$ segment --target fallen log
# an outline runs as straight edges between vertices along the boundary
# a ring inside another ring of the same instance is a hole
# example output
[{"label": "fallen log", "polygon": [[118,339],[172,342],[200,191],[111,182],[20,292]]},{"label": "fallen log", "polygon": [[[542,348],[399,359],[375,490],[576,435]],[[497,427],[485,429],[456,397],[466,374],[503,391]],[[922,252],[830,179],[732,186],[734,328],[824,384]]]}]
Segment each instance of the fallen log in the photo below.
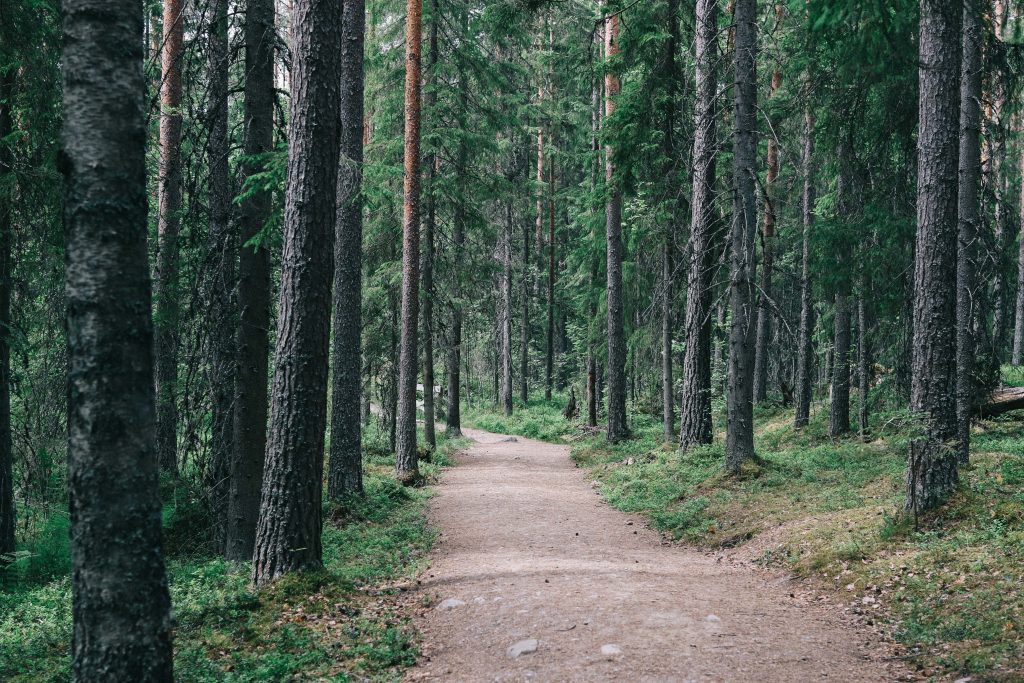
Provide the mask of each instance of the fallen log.
[{"label": "fallen log", "polygon": [[978,407],[978,414],[983,418],[992,418],[1014,410],[1024,409],[1024,387],[1005,387],[997,390],[992,393],[987,402]]}]

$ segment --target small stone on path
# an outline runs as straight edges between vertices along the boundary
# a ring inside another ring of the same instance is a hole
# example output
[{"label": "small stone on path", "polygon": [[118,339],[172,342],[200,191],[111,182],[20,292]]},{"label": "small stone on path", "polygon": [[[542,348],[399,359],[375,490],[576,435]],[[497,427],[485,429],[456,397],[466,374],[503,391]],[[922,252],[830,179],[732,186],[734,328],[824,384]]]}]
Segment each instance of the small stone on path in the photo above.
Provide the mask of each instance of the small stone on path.
[{"label": "small stone on path", "polygon": [[622,655],[622,649],[618,645],[614,644],[606,644],[601,646],[601,655],[609,659],[617,657]]},{"label": "small stone on path", "polygon": [[507,649],[508,658],[515,659],[524,654],[533,653],[538,649],[539,641],[536,639],[526,639],[517,642]]},{"label": "small stone on path", "polygon": [[714,614],[710,614],[705,617],[705,621],[708,622],[719,622],[722,620],[716,615]]},{"label": "small stone on path", "polygon": [[436,609],[444,611],[449,610],[462,606],[466,604],[464,601],[454,598],[449,598],[444,600],[438,605]]}]

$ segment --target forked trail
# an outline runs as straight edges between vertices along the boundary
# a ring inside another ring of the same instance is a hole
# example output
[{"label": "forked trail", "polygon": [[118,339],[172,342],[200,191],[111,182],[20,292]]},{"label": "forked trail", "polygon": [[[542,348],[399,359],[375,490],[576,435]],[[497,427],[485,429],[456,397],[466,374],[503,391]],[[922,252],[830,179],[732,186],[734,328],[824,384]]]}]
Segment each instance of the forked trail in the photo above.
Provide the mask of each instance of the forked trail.
[{"label": "forked trail", "polygon": [[431,505],[431,519],[442,535],[422,579],[422,594],[438,599],[418,620],[423,636],[423,657],[408,675],[410,680],[455,681],[780,681],[895,681],[905,674],[885,658],[886,648],[833,610],[793,597],[785,579],[754,567],[731,564],[693,550],[661,545],[658,535],[644,527],[640,519],[610,509],[570,460],[567,447],[466,429],[475,444],[458,457],[458,466],[447,471]]}]

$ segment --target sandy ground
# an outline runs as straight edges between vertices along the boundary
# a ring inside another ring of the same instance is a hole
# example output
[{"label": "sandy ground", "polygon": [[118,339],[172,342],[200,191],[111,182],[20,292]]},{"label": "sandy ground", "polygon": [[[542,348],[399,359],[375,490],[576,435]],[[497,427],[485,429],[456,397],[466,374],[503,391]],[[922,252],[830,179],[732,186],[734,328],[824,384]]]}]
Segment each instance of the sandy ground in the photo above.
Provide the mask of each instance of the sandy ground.
[{"label": "sandy ground", "polygon": [[433,606],[416,617],[422,636],[423,657],[407,678],[416,681],[757,681],[894,681],[906,678],[883,643],[848,620],[838,609],[803,598],[785,577],[711,554],[667,545],[638,518],[611,509],[570,459],[567,447],[466,429],[476,443],[458,457],[458,466],[447,470],[431,504],[431,521],[442,533],[416,598]]}]

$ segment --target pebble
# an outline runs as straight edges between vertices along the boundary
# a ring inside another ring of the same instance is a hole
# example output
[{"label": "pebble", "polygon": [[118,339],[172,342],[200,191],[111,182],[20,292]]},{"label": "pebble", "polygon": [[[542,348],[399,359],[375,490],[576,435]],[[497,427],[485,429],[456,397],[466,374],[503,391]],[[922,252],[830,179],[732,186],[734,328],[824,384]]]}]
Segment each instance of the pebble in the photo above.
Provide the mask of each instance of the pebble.
[{"label": "pebble", "polygon": [[716,615],[714,614],[710,614],[705,617],[705,621],[708,622],[719,622],[722,620]]},{"label": "pebble", "polygon": [[617,644],[606,644],[602,646],[600,651],[602,656],[611,659],[622,655],[622,649]]},{"label": "pebble", "polygon": [[515,659],[524,654],[534,653],[538,648],[540,642],[536,639],[526,639],[517,642],[507,649],[508,658]]},{"label": "pebble", "polygon": [[467,604],[463,601],[455,598],[449,598],[444,600],[438,605],[436,609],[444,611],[453,609]]}]

